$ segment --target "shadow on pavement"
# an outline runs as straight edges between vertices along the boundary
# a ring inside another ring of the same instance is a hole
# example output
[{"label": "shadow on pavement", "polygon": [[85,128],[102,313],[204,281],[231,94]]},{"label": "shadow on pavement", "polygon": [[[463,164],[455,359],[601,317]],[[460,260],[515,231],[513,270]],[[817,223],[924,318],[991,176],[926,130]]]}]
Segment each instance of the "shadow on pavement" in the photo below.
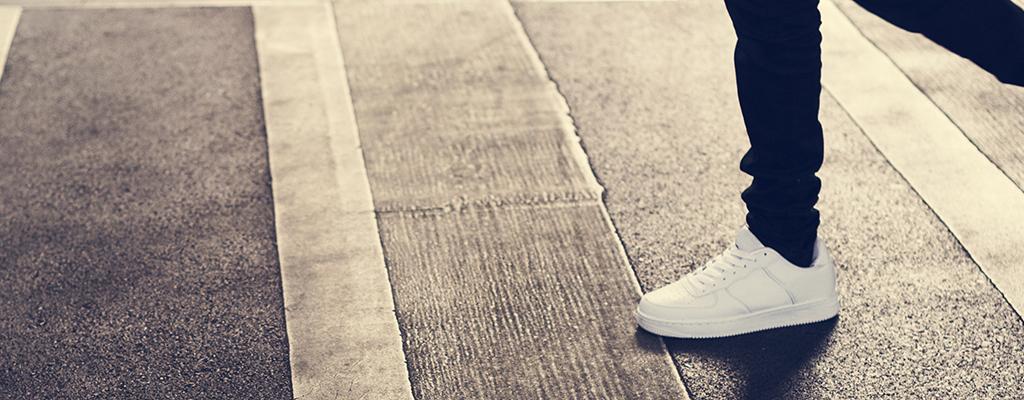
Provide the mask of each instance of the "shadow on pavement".
[{"label": "shadow on pavement", "polygon": [[[838,321],[837,317],[822,322],[719,339],[666,339],[666,344],[673,355],[683,355],[683,368],[700,368],[700,370],[685,371],[684,378],[711,373],[722,374],[711,379],[726,383],[722,388],[730,386],[734,393],[734,398],[751,399],[788,398],[795,382],[792,378],[826,350],[826,344]],[[695,358],[715,363],[718,368],[710,369],[687,364],[686,360]],[[687,386],[692,389],[696,386],[687,381]]]}]

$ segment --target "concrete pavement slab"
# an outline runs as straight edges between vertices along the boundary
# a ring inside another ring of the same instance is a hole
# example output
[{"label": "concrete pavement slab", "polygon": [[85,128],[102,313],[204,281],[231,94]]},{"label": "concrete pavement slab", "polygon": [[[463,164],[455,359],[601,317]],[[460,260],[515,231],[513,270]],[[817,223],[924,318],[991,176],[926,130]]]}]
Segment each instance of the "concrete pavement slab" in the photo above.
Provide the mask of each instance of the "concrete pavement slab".
[{"label": "concrete pavement slab", "polygon": [[[1024,372],[1024,361],[1014,355],[1024,350],[1024,325],[945,227],[827,93],[823,95],[822,117],[828,150],[823,171],[822,233],[840,262],[840,289],[844,309],[838,321],[719,340],[669,341],[669,347],[682,369],[685,383],[695,398],[932,398],[1020,398],[1019,376]],[[736,168],[746,144],[735,92],[731,58],[734,36],[723,4],[692,1],[647,3],[516,3],[517,11],[551,73],[568,100],[596,174],[607,190],[606,203],[645,291],[680,277],[728,244],[744,215],[739,193],[750,180]]]},{"label": "concrete pavement slab", "polygon": [[0,87],[0,186],[0,244],[1,271],[0,313],[0,398],[291,398],[287,348],[274,229],[274,218],[250,12],[241,8],[154,10],[27,10],[22,16]]},{"label": "concrete pavement slab", "polygon": [[337,7],[340,38],[346,58],[374,201],[379,211],[421,208],[460,209],[467,206],[553,203],[597,198],[601,188],[579,166],[576,144],[567,138],[569,120],[555,90],[534,59],[530,58],[509,16],[498,2],[454,2],[433,4],[354,4]]},{"label": "concrete pavement slab", "polygon": [[635,331],[632,313],[637,298],[598,205],[488,209],[414,216],[402,213],[381,214],[381,235],[396,295],[397,312],[404,334],[410,373],[417,399],[520,399],[524,398],[553,399],[677,399],[683,397],[677,378],[669,372],[661,342],[652,335]]},{"label": "concrete pavement slab", "polygon": [[639,291],[599,200],[600,190],[578,145],[565,105],[526,39],[507,2],[448,2],[433,4],[348,4],[337,7],[340,40],[347,62],[355,110],[408,362],[414,396],[427,399],[608,398],[685,398],[685,392],[660,339],[634,330],[631,312]]}]

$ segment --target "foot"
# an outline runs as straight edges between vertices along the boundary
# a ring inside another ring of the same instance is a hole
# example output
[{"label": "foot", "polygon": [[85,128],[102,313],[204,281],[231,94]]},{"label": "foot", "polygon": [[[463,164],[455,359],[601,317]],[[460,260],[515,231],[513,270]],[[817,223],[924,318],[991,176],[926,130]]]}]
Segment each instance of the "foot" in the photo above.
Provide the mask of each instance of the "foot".
[{"label": "foot", "polygon": [[815,244],[812,266],[805,268],[799,267],[789,262],[774,250],[762,244],[745,226],[737,234],[736,244],[678,281],[644,295],[635,313],[638,324],[647,331],[664,336],[683,338],[708,338],[729,336],[782,327],[811,323],[830,319],[838,314],[839,304],[836,289],[836,273],[834,261],[820,238]]}]

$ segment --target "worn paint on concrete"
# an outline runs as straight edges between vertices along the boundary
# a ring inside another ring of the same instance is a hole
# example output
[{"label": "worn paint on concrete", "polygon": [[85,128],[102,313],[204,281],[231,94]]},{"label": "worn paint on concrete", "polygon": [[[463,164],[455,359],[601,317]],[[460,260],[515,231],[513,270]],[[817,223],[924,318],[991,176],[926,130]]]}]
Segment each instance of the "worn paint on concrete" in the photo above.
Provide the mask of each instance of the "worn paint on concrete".
[{"label": "worn paint on concrete", "polygon": [[[822,115],[828,149],[823,172],[822,233],[840,262],[840,287],[844,309],[838,321],[718,340],[668,341],[694,398],[807,398],[936,397],[1014,398],[1023,395],[1017,381],[1024,370],[1024,360],[1014,356],[1024,350],[1024,326],[942,223],[874,147],[834,99],[825,94]],[[646,291],[675,279],[727,246],[744,215],[739,193],[750,180],[736,168],[747,143],[736,98],[731,58],[734,35],[721,2],[684,1],[651,3],[516,3],[517,10],[550,72],[568,100],[588,154],[607,193],[606,203]]]},{"label": "worn paint on concrete", "polygon": [[416,398],[680,398],[686,395],[659,339],[636,331],[631,314],[639,293],[600,203],[601,190],[588,168],[563,102],[509,8],[502,2],[449,2],[434,4],[351,4],[337,8],[340,37],[346,57],[363,147],[406,348]]},{"label": "worn paint on concrete", "polygon": [[[823,17],[824,55],[827,61],[823,73],[823,83],[864,130],[879,149],[945,223],[1019,314],[1024,313],[1024,248],[1014,238],[1024,238],[1024,192],[964,136],[963,132],[882,53],[866,39],[832,2],[824,2],[821,7]],[[982,114],[999,110],[981,107],[972,111]],[[999,152],[1000,158],[1005,160],[1007,153]],[[1020,151],[1010,156],[1019,159]],[[1011,119],[1020,117],[1007,112]],[[945,78],[955,80],[954,75]]]},{"label": "worn paint on concrete", "polygon": [[0,86],[0,216],[0,283],[0,343],[0,398],[292,398],[279,271],[274,237],[273,212],[250,11],[242,8],[154,10],[27,10],[23,13]]},{"label": "worn paint on concrete", "polygon": [[300,399],[364,398],[383,399],[412,399],[408,376],[365,170],[331,8],[327,6],[291,7],[254,7],[256,40],[259,56],[275,204],[278,243],[284,292],[294,395]]}]

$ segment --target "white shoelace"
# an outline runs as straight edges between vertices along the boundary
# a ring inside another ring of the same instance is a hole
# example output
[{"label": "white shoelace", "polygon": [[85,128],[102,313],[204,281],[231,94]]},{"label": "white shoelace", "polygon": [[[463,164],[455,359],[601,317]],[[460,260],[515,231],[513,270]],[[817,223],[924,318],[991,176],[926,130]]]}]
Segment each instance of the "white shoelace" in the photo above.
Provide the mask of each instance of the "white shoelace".
[{"label": "white shoelace", "polygon": [[687,278],[692,285],[697,288],[706,288],[708,285],[713,287],[728,279],[728,276],[736,274],[740,270],[748,268],[748,264],[757,260],[749,257],[750,254],[742,251],[731,246],[722,253],[708,261],[705,265],[687,275]]}]

